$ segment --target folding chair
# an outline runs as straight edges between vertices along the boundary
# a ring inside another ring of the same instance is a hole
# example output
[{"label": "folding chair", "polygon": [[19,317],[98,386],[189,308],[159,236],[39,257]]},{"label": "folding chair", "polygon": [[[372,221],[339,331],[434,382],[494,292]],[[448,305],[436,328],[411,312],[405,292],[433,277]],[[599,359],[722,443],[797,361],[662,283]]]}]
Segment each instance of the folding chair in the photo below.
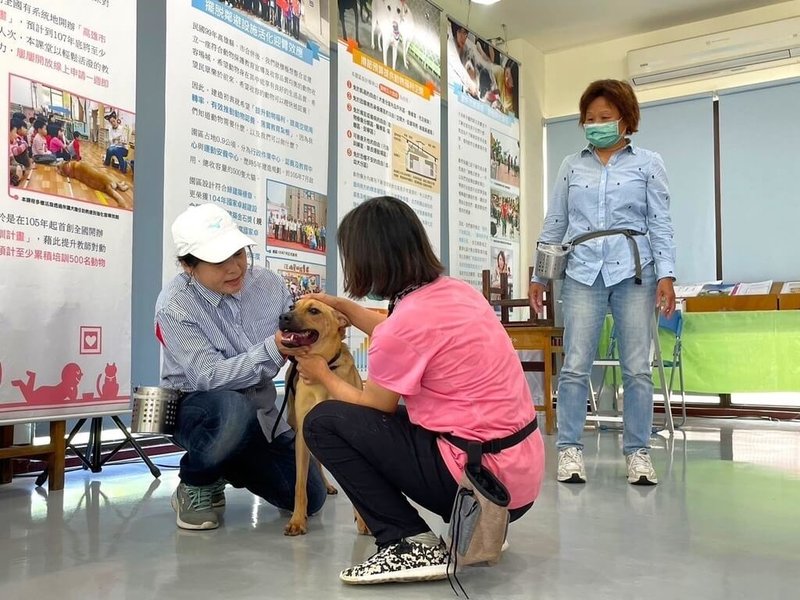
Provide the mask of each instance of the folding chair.
[{"label": "folding chair", "polygon": [[[659,375],[660,387],[664,400],[665,418],[663,426],[654,429],[667,429],[671,434],[675,428],[671,407],[672,391],[674,380],[674,373],[677,367],[680,382],[683,408],[681,421],[678,427],[682,427],[686,420],[686,411],[681,354],[681,346],[682,316],[679,310],[668,320],[658,312],[652,322],[652,354],[651,367],[655,368]],[[602,366],[602,380],[596,392],[590,378],[589,395],[590,413],[586,419],[599,423],[607,422],[622,423],[622,417],[618,408],[618,391],[619,385],[616,368],[620,366],[616,328],[612,326],[608,349],[604,357],[593,361],[593,366]],[[610,415],[600,415],[598,404],[605,384],[608,367],[612,368],[613,408],[616,414]],[[677,337],[671,361],[663,361],[659,337],[659,329],[669,330]],[[666,379],[665,368],[672,369],[668,385]]]},{"label": "folding chair", "polygon": [[660,314],[658,320],[658,329],[670,332],[675,337],[675,341],[671,360],[662,360],[663,368],[670,368],[670,375],[668,389],[670,397],[674,389],[674,383],[675,371],[678,371],[682,410],[682,417],[680,423],[677,427],[680,428],[685,424],[687,416],[686,407],[686,398],[682,360],[682,342],[681,337],[683,324],[682,311],[676,310],[671,317],[667,318]]}]

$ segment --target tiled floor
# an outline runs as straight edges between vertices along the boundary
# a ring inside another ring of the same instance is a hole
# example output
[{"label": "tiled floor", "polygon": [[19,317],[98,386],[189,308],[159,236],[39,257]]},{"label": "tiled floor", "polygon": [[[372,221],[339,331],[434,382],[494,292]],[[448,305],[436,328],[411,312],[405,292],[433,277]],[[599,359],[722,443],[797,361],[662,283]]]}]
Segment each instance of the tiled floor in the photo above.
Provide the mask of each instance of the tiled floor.
[{"label": "tiled floor", "polygon": [[[510,549],[497,567],[465,570],[460,577],[471,598],[712,599],[780,599],[800,598],[800,424],[698,421],[672,439],[653,437],[653,454],[662,483],[653,489],[626,485],[618,431],[586,432],[587,485],[570,486],[554,482],[555,451],[548,453],[548,479],[537,506],[510,530]],[[353,588],[338,584],[337,572],[371,553],[370,539],[356,536],[349,504],[344,496],[331,498],[320,515],[312,519],[309,534],[300,538],[284,538],[281,530],[288,517],[244,491],[229,489],[224,524],[218,531],[193,533],[176,530],[168,499],[177,481],[176,471],[165,469],[161,481],[154,480],[142,464],[108,467],[100,474],[70,472],[64,492],[50,493],[34,489],[33,479],[20,479],[0,488],[0,600],[31,598],[134,599],[403,598],[453,598],[448,582]],[[175,456],[160,459],[161,464],[177,464]],[[431,521],[435,529],[443,530],[441,522]]]}]

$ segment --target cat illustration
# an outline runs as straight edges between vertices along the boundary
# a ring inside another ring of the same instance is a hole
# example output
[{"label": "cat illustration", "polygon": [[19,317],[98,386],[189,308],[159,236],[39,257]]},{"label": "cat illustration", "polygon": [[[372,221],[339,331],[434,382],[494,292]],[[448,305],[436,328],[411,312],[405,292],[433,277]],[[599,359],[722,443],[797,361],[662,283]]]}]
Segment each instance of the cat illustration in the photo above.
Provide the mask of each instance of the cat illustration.
[{"label": "cat illustration", "polygon": [[[117,374],[117,368],[115,363],[107,363],[103,373],[97,376],[96,387],[99,399],[112,399],[117,398],[119,391],[119,385],[116,378]],[[102,387],[101,386],[100,381],[104,376]]]},{"label": "cat illustration", "polygon": [[36,373],[32,371],[27,371],[28,381],[24,382],[20,380],[12,380],[11,385],[19,388],[27,404],[51,404],[69,401],[76,401],[78,397],[78,385],[82,378],[83,374],[79,366],[74,363],[69,363],[62,368],[60,384],[35,388]]}]

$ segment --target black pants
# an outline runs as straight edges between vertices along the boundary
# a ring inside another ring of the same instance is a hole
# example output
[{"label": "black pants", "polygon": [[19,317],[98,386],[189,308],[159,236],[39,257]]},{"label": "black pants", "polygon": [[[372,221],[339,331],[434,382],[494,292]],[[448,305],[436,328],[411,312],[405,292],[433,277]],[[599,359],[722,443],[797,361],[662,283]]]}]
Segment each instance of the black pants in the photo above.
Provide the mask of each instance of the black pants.
[{"label": "black pants", "polygon": [[[400,539],[428,531],[429,527],[405,496],[448,521],[458,486],[444,463],[437,445],[437,434],[410,423],[405,408],[400,406],[394,416],[374,409],[337,401],[325,401],[311,410],[304,422],[304,437],[314,456],[330,471],[361,515],[375,537],[378,546],[384,546]],[[521,517],[532,504],[511,511],[511,521]]]}]

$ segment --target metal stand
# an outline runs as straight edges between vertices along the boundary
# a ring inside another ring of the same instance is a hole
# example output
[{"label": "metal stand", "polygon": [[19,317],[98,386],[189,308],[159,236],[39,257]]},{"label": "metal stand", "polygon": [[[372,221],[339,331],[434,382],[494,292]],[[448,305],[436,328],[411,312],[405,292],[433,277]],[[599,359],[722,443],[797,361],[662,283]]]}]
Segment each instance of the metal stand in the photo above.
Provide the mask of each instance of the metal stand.
[{"label": "metal stand", "polygon": [[[131,446],[148,467],[152,475],[156,478],[160,477],[161,472],[152,462],[138,443],[130,434],[117,415],[111,415],[111,418],[119,430],[123,432],[125,438],[106,455],[102,457],[102,429],[103,417],[93,417],[90,424],[89,439],[84,453],[72,444],[73,439],[86,423],[87,418],[80,419],[71,430],[66,441],[66,447],[71,450],[82,461],[84,469],[88,469],[95,473],[100,472],[103,466],[112,458],[127,444]],[[49,476],[47,468],[37,478],[35,482],[37,486],[43,485]]]}]

